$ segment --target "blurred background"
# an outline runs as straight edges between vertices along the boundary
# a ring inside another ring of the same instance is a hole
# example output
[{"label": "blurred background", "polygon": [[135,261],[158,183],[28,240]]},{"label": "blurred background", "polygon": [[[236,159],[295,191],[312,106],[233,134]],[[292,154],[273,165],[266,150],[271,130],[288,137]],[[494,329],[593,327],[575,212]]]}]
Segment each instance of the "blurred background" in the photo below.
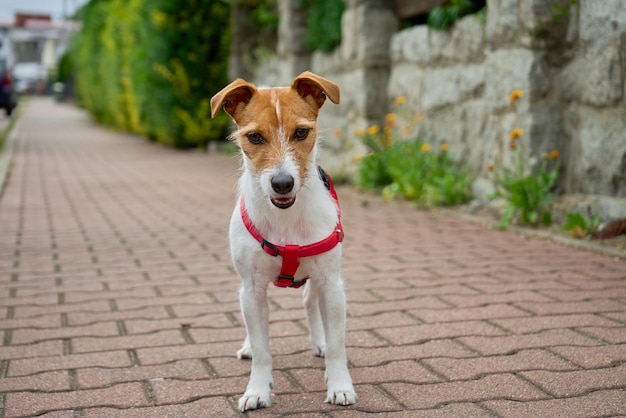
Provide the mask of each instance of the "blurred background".
[{"label": "blurred background", "polygon": [[[337,82],[342,90],[342,106],[325,105],[319,120],[325,129],[321,160],[328,170],[361,186],[385,190],[388,196],[416,196],[415,188],[422,184],[422,165],[398,165],[397,172],[414,174],[410,181],[393,181],[385,149],[404,141],[416,142],[414,162],[429,150],[441,150],[452,163],[463,169],[463,181],[452,175],[432,187],[456,195],[447,204],[458,204],[471,198],[480,205],[488,203],[498,188],[506,187],[497,170],[523,165],[519,176],[549,174],[549,180],[537,186],[537,193],[576,196],[567,208],[606,219],[626,217],[626,140],[626,1],[620,0],[187,0],[19,0],[0,4],[0,65],[3,87],[2,106],[9,115],[19,95],[53,95],[58,101],[69,100],[85,108],[97,122],[146,137],[152,141],[181,148],[204,149],[227,138],[230,121],[223,112],[211,120],[209,98],[237,76],[265,86],[286,85],[303,70],[310,70]],[[453,188],[462,183],[463,192]]]}]

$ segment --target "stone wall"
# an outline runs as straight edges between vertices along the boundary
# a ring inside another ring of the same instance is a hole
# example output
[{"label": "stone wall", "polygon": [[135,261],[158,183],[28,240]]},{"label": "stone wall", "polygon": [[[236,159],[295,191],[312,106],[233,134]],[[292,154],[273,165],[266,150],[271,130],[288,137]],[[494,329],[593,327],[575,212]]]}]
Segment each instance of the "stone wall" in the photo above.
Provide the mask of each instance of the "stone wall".
[{"label": "stone wall", "polygon": [[[560,187],[563,192],[626,197],[626,0],[578,0],[573,6],[569,0],[487,0],[487,14],[482,21],[475,16],[466,16],[447,31],[437,31],[421,25],[397,32],[397,20],[387,0],[347,0],[342,23],[342,45],[330,54],[315,53],[304,61],[302,49],[296,48],[301,66],[293,65],[294,52],[279,49],[277,58],[255,72],[261,84],[289,84],[292,78],[308,65],[311,70],[338,82],[342,90],[341,106],[326,104],[320,118],[326,132],[322,160],[332,171],[351,171],[353,156],[365,152],[353,133],[372,124],[383,124],[385,114],[394,110],[394,97],[406,96],[405,111],[425,114],[417,126],[419,137],[436,145],[446,142],[454,158],[465,165],[475,177],[486,176],[486,164],[499,158],[509,161],[508,134],[515,127],[523,128],[528,157],[558,149],[563,163]],[[509,105],[509,92],[519,88],[526,93],[514,109]],[[280,33],[281,39],[300,39],[286,25]],[[293,1],[279,0],[282,10],[294,11]]]}]

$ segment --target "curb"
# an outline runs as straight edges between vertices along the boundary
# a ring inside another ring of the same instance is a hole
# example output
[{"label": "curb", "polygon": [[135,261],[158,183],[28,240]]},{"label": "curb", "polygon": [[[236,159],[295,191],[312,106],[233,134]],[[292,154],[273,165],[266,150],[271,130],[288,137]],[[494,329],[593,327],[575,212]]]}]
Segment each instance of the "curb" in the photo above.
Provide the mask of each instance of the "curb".
[{"label": "curb", "polygon": [[2,195],[9,176],[12,164],[15,146],[20,128],[21,122],[19,118],[17,121],[8,127],[9,131],[0,154],[0,198]]}]

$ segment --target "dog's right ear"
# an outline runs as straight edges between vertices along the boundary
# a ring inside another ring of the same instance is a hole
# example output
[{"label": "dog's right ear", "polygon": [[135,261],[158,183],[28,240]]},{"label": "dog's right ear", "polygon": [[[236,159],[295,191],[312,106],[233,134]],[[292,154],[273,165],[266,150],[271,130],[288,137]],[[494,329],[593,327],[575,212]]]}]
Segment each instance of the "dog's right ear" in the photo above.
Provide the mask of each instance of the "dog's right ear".
[{"label": "dog's right ear", "polygon": [[219,92],[214,95],[211,100],[211,115],[213,119],[222,106],[226,112],[235,120],[235,114],[240,104],[244,105],[248,103],[256,92],[257,91],[255,85],[242,79],[236,79]]}]

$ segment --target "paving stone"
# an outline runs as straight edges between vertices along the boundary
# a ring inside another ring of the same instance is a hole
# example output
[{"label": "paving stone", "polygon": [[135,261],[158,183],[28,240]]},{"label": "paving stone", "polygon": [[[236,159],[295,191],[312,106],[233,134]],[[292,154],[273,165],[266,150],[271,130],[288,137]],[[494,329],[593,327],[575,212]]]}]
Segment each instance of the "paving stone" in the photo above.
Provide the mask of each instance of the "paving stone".
[{"label": "paving stone", "polygon": [[519,350],[529,348],[548,348],[571,344],[575,344],[583,346],[597,346],[601,344],[596,340],[575,332],[568,329],[556,329],[537,333],[511,336],[496,336],[492,337],[478,336],[465,337],[459,338],[461,342],[485,355],[506,354]]},{"label": "paving stone", "polygon": [[615,326],[616,323],[595,314],[565,314],[561,315],[548,315],[536,316],[525,318],[503,319],[494,319],[492,322],[516,334],[529,334],[552,329],[584,327],[589,326],[608,327]]},{"label": "paving stone", "polygon": [[45,341],[24,345],[18,345],[0,346],[0,358],[5,360],[12,359],[22,359],[32,357],[61,355],[63,352],[63,343],[59,340],[55,340],[51,341]]},{"label": "paving stone", "polygon": [[45,329],[37,328],[21,328],[13,331],[11,341],[12,344],[26,344],[40,341],[41,340],[70,338],[76,336],[95,336],[100,337],[119,336],[119,331],[115,322],[100,322],[93,324],[84,326],[57,328],[50,327]]},{"label": "paving stone", "polygon": [[560,398],[578,396],[594,391],[606,389],[623,389],[626,385],[626,363],[618,366],[601,369],[574,371],[528,371],[520,374],[548,392]]},{"label": "paving stone", "polygon": [[110,351],[106,352],[52,356],[45,356],[13,360],[11,359],[8,376],[24,376],[46,371],[78,369],[84,367],[106,367],[110,368],[123,367],[127,367],[131,365],[131,361],[126,351]]},{"label": "paving stone", "polygon": [[497,336],[506,335],[505,331],[484,321],[477,321],[465,320],[467,321],[448,322],[418,325],[403,327],[390,326],[385,328],[375,328],[376,332],[394,344],[400,345],[422,343],[431,340],[477,335],[484,336]]},{"label": "paving stone", "polygon": [[486,407],[500,415],[513,418],[523,418],[533,416],[565,416],[573,418],[579,418],[595,416],[622,416],[626,410],[626,397],[623,390],[597,391],[580,397],[520,402],[509,400],[500,400],[485,402],[482,404]]},{"label": "paving stone", "polygon": [[114,416],[122,418],[144,418],[148,417],[171,418],[195,418],[203,416],[216,417],[241,417],[240,413],[233,409],[227,398],[223,397],[208,397],[186,403],[162,406],[151,407],[138,407],[127,409],[101,408],[89,408],[82,411],[83,418],[108,418]]},{"label": "paving stone", "polygon": [[210,376],[209,370],[200,360],[194,359],[183,360],[161,365],[143,366],[134,365],[129,367],[103,368],[104,367],[83,368],[76,370],[76,374],[75,378],[78,385],[81,389],[90,388],[95,388],[116,383],[121,383],[146,380],[150,381],[168,378],[174,378],[191,380],[206,378]]},{"label": "paving stone", "polygon": [[510,305],[504,304],[491,304],[493,305],[465,308],[433,309],[414,309],[407,312],[428,323],[451,322],[455,321],[468,320],[496,319],[505,318],[513,318],[529,316],[527,312]]},{"label": "paving stone", "polygon": [[99,338],[101,337],[77,337],[72,339],[72,349],[74,353],[86,353],[88,352],[127,349],[136,349],[146,347],[151,347],[183,344],[187,343],[179,330],[165,330],[147,334],[137,335],[131,335]]},{"label": "paving stone", "polygon": [[[475,404],[469,403],[453,403],[455,404],[444,405],[438,408],[413,410],[407,410],[395,412],[385,412],[383,417],[390,418],[410,417],[421,418],[441,418],[460,417],[483,418],[493,418],[494,414],[489,412],[485,409]],[[331,417],[343,418],[358,417],[362,416],[362,412],[351,410],[342,410],[330,413]]]},{"label": "paving stone", "polygon": [[56,409],[79,408],[101,405],[108,405],[125,408],[149,405],[142,387],[138,382],[129,384],[121,384],[106,388],[95,389],[86,391],[77,391],[46,393],[29,392],[7,393],[5,399],[5,417],[31,416]]},{"label": "paving stone", "polygon": [[578,365],[587,369],[610,367],[626,360],[626,344],[618,344],[614,345],[592,346],[571,346],[551,347],[550,350]]},{"label": "paving stone", "polygon": [[427,365],[433,370],[437,372],[451,380],[465,380],[476,379],[490,374],[503,373],[510,373],[528,370],[576,370],[578,367],[544,350],[540,350],[530,349],[517,352],[513,354],[501,356],[493,356],[461,359],[443,358],[435,358],[422,360],[423,363]]},{"label": "paving stone", "polygon": [[13,391],[13,392],[25,390],[34,391],[45,391],[43,392],[70,390],[70,378],[67,371],[63,370],[58,371],[44,372],[29,376],[7,377],[0,379],[0,392],[5,393]]},{"label": "paving stone", "polygon": [[513,375],[502,374],[500,375],[491,375],[478,380],[459,382],[452,382],[416,385],[404,383],[387,383],[382,385],[387,391],[411,409],[420,409],[433,408],[452,402],[475,402],[503,398],[519,401],[529,401],[549,398],[546,394]]}]

